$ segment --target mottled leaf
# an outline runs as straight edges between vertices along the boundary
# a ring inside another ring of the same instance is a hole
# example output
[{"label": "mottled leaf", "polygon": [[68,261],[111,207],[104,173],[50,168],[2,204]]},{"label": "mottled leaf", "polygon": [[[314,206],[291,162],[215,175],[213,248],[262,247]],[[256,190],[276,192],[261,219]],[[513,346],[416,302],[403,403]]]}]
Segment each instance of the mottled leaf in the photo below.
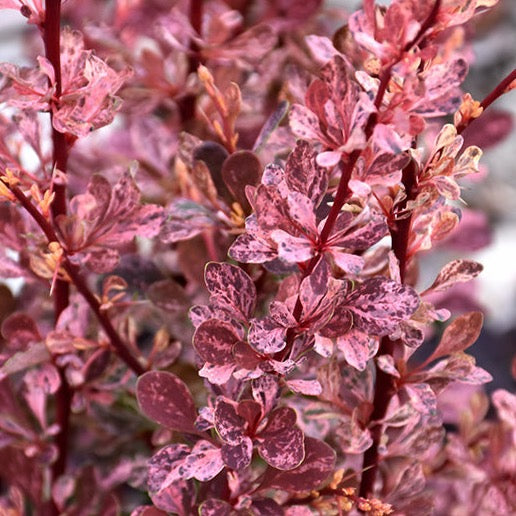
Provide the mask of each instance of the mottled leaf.
[{"label": "mottled leaf", "polygon": [[471,312],[458,317],[448,325],[444,331],[440,341],[437,347],[427,361],[427,363],[440,357],[463,351],[473,344],[478,339],[483,323],[483,314],[480,312]]},{"label": "mottled leaf", "polygon": [[262,319],[253,319],[249,330],[248,339],[250,344],[258,351],[262,353],[269,354],[275,353],[282,350],[285,346],[286,328],[280,326],[272,317],[268,316]]},{"label": "mottled leaf", "polygon": [[484,267],[475,261],[467,260],[454,260],[443,267],[433,283],[424,293],[431,291],[436,292],[444,291],[457,283],[470,281],[481,273]]},{"label": "mottled leaf", "polygon": [[194,446],[191,452],[186,458],[184,464],[184,472],[185,478],[194,478],[202,482],[205,482],[213,478],[225,467],[221,455],[221,449],[205,440],[199,440]]},{"label": "mottled leaf", "polygon": [[274,488],[293,493],[307,491],[318,488],[325,481],[334,470],[335,462],[336,458],[334,450],[324,442],[309,437],[305,437],[305,457],[302,463],[297,467],[288,471],[280,471],[272,469],[267,470],[264,480],[259,488],[264,489]]},{"label": "mottled leaf", "polygon": [[290,110],[289,119],[289,124],[292,131],[297,137],[318,141],[319,139],[319,121],[316,115],[306,107],[295,103]]},{"label": "mottled leaf", "polygon": [[358,329],[372,335],[381,336],[391,333],[397,328],[399,322],[410,317],[419,305],[419,297],[413,288],[395,282],[383,277],[376,277],[367,280],[349,294],[345,303],[347,307],[353,314],[353,324]]},{"label": "mottled leaf", "polygon": [[233,363],[233,353],[232,355],[233,346],[240,340],[234,329],[229,323],[216,319],[209,319],[199,325],[194,334],[193,339],[193,344],[200,357],[207,363],[219,366],[226,366]]},{"label": "mottled leaf", "polygon": [[337,346],[342,352],[348,364],[361,371],[365,370],[368,360],[374,356],[378,350],[379,344],[379,339],[355,328],[352,328],[343,335],[337,338]]},{"label": "mottled leaf", "polygon": [[252,382],[252,393],[253,397],[263,408],[264,413],[268,413],[271,412],[276,403],[277,398],[279,394],[279,382],[277,377],[272,375],[264,375],[259,378],[254,379]]},{"label": "mottled leaf", "polygon": [[227,467],[236,471],[240,471],[246,468],[250,465],[252,456],[253,446],[252,440],[246,436],[242,438],[240,443],[232,445],[228,444],[224,444],[221,449],[222,460]]},{"label": "mottled leaf", "polygon": [[216,403],[214,415],[214,421],[215,427],[222,440],[231,445],[237,445],[243,440],[244,434],[247,424],[245,419],[238,414],[238,406],[236,402],[219,397]]},{"label": "mottled leaf", "polygon": [[263,459],[270,465],[277,469],[284,470],[291,470],[300,464],[304,457],[304,437],[302,432],[295,424],[297,418],[294,410],[287,407],[282,407],[277,409],[270,414],[268,423],[265,429],[260,434],[259,439],[260,443],[258,450]]},{"label": "mottled leaf", "polygon": [[240,312],[245,320],[249,319],[254,311],[256,300],[256,288],[251,278],[239,267],[225,263],[210,262],[206,265],[205,272],[205,280],[208,291],[212,294],[211,300],[212,304],[218,304],[230,309]]},{"label": "mottled leaf", "polygon": [[155,453],[148,463],[147,481],[150,492],[159,492],[165,489],[174,483],[178,482],[183,476],[182,469],[185,460],[190,452],[190,448],[183,444],[173,444],[165,447]]},{"label": "mottled leaf", "polygon": [[185,383],[172,373],[161,371],[150,371],[139,377],[137,384],[137,398],[140,409],[148,418],[168,428],[185,432],[192,431],[197,414],[192,397]]},{"label": "mottled leaf", "polygon": [[199,508],[199,512],[200,516],[232,516],[236,513],[230,504],[222,500],[214,499],[210,499],[203,502]]},{"label": "mottled leaf", "polygon": [[317,165],[315,158],[317,153],[309,143],[303,140],[299,140],[287,160],[285,167],[285,180],[290,190],[302,194],[312,202],[314,206],[318,206],[326,192],[328,184],[328,174],[325,169]]}]

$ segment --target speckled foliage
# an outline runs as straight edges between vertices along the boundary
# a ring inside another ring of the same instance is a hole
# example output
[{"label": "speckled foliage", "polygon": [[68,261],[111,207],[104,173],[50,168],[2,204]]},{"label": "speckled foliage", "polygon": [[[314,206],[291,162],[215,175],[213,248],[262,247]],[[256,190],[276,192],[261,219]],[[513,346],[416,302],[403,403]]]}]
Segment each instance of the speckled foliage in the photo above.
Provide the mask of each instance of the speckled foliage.
[{"label": "speckled foliage", "polygon": [[447,262],[428,287],[417,276],[420,255],[459,242],[476,249],[488,240],[469,209],[462,218],[461,190],[479,171],[482,149],[465,143],[472,125],[478,136],[486,119],[490,147],[511,132],[510,116],[487,108],[516,85],[516,71],[495,83],[481,102],[461,90],[469,66],[476,16],[495,7],[497,0],[393,0],[386,6],[366,0],[354,14],[324,5],[320,0],[179,0],[48,1],[0,0],[0,7],[17,11],[25,20],[26,59],[23,65],[0,63],[0,278],[20,280],[1,285],[0,412],[0,514],[98,515],[305,516],[320,514],[490,515],[516,513],[516,397],[500,388],[489,399],[481,387],[493,378],[465,351],[477,341],[484,321],[471,292],[457,296],[483,269],[467,256]]}]

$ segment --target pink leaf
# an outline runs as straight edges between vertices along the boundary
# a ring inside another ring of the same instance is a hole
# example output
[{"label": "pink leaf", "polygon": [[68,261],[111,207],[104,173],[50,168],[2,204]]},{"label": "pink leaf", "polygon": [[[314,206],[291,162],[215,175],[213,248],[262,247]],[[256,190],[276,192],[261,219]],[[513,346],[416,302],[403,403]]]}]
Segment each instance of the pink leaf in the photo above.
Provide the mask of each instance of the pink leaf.
[{"label": "pink leaf", "polygon": [[186,432],[194,430],[194,423],[197,415],[193,399],[185,383],[172,373],[161,371],[149,371],[139,378],[137,384],[137,398],[140,409],[148,418],[168,428]]},{"label": "pink leaf", "polygon": [[457,283],[462,282],[467,282],[479,275],[483,268],[482,264],[469,260],[454,260],[443,267],[433,283],[425,292],[433,291],[434,292],[440,292],[445,290]]},{"label": "pink leaf", "polygon": [[205,280],[208,290],[212,295],[210,302],[213,304],[219,304],[233,311],[240,312],[244,320],[248,320],[254,311],[256,300],[256,288],[250,277],[240,268],[231,264],[210,262],[206,265],[205,272]]},{"label": "pink leaf", "polygon": [[221,455],[221,450],[206,440],[199,440],[194,446],[190,454],[185,458],[184,467],[184,474],[186,479],[194,478],[202,482],[205,482],[213,478],[225,467]]},{"label": "pink leaf", "polygon": [[147,480],[150,493],[158,493],[164,490],[173,484],[181,480],[182,476],[182,469],[185,460],[190,452],[190,448],[183,444],[172,444],[163,448],[153,455],[148,464],[148,475]]},{"label": "pink leaf", "polygon": [[270,413],[276,403],[276,400],[279,394],[279,385],[278,378],[272,375],[264,375],[259,378],[253,380],[252,385],[252,393],[253,397],[263,408],[263,413]]},{"label": "pink leaf", "polygon": [[360,371],[362,371],[366,368],[368,360],[374,356],[378,350],[379,343],[379,339],[371,336],[355,328],[353,328],[343,335],[337,338],[337,347],[342,351],[347,362]]},{"label": "pink leaf", "polygon": [[265,354],[271,354],[282,350],[286,346],[285,338],[287,329],[279,325],[272,317],[268,316],[262,319],[253,319],[250,328],[248,338],[250,344],[258,351]]},{"label": "pink leaf", "polygon": [[297,263],[301,263],[309,259],[313,256],[314,250],[311,242],[305,238],[301,237],[295,237],[283,230],[280,229],[272,231],[271,236],[272,240],[278,245],[278,255],[284,262],[293,264]]},{"label": "pink leaf", "polygon": [[325,481],[334,470],[336,456],[334,450],[324,442],[309,437],[305,437],[305,457],[302,463],[297,467],[288,471],[268,470],[262,483],[259,489],[279,489],[293,493],[307,491],[317,488],[321,483]]},{"label": "pink leaf", "polygon": [[440,357],[463,351],[473,344],[478,339],[483,323],[483,314],[480,312],[471,312],[458,317],[446,327],[439,343],[432,355],[427,359],[427,363],[432,361]]},{"label": "pink leaf", "polygon": [[355,454],[361,454],[371,447],[373,441],[369,430],[362,428],[357,419],[357,411],[355,410],[351,418],[347,418],[337,427],[336,432],[337,441],[339,446],[344,453]]},{"label": "pink leaf", "polygon": [[246,233],[239,236],[232,245],[229,250],[228,253],[231,258],[242,263],[263,263],[271,261],[277,257],[277,253],[275,247],[268,242]]},{"label": "pink leaf", "polygon": [[346,305],[353,315],[353,324],[360,330],[373,335],[382,336],[393,332],[397,327],[399,322],[409,318],[419,305],[419,298],[416,292],[411,287],[394,282],[383,277],[376,277],[366,281],[348,295]]},{"label": "pink leaf", "polygon": [[317,165],[315,160],[316,152],[309,143],[299,140],[287,160],[285,167],[285,180],[290,190],[302,194],[312,202],[313,206],[318,206],[326,192],[328,184],[328,175],[327,171]]},{"label": "pink leaf", "polygon": [[298,104],[294,104],[291,109],[289,116],[289,124],[293,133],[300,138],[305,138],[305,139],[318,141],[320,133],[319,121],[316,115],[306,107]]},{"label": "pink leaf", "polygon": [[304,380],[301,379],[297,380],[287,380],[286,383],[287,385],[293,392],[309,396],[317,396],[321,394],[322,390],[321,384],[316,380]]}]

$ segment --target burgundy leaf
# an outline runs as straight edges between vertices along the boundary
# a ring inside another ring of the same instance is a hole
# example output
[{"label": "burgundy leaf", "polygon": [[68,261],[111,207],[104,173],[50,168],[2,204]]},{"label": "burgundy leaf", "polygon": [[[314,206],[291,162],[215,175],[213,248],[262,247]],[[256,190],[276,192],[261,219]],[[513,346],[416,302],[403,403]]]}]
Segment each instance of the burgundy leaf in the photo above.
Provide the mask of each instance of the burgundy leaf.
[{"label": "burgundy leaf", "polygon": [[190,305],[190,301],[183,287],[175,281],[171,279],[166,279],[151,284],[147,290],[147,298],[155,305],[167,312],[175,313],[186,312]]},{"label": "burgundy leaf", "polygon": [[277,377],[272,375],[264,375],[259,378],[254,379],[252,383],[252,393],[253,397],[263,408],[263,413],[270,413],[276,403],[277,398],[279,394],[279,382]]},{"label": "burgundy leaf", "polygon": [[252,440],[248,437],[244,437],[239,444],[232,445],[228,444],[224,444],[221,449],[221,453],[222,459],[227,467],[236,471],[240,471],[246,468],[250,465],[252,456],[253,446]]},{"label": "burgundy leaf", "polygon": [[36,322],[27,314],[20,312],[15,312],[7,317],[3,322],[1,328],[2,337],[7,341],[7,346],[14,351],[26,349],[29,345],[42,341],[42,337],[38,330]]},{"label": "burgundy leaf", "polygon": [[480,312],[471,312],[458,317],[447,326],[436,349],[427,360],[427,363],[443,356],[463,351],[473,344],[479,338],[483,323],[483,314]]},{"label": "burgundy leaf", "polygon": [[444,291],[456,283],[469,281],[479,275],[483,268],[482,264],[469,260],[454,260],[443,267],[433,283],[425,292],[431,291],[436,292]]},{"label": "burgundy leaf", "polygon": [[241,150],[230,155],[224,162],[222,169],[222,177],[224,182],[236,201],[240,204],[245,213],[250,213],[251,209],[245,192],[247,184],[255,186],[259,184],[262,171],[262,166],[259,159],[253,152],[246,150]]},{"label": "burgundy leaf", "polygon": [[304,436],[300,429],[295,426],[296,418],[296,413],[292,408],[282,407],[272,412],[269,417],[269,421],[265,429],[261,432],[259,437],[260,443],[258,450],[263,459],[270,465],[277,469],[284,470],[288,470],[297,467],[303,459],[304,455]]},{"label": "burgundy leaf", "polygon": [[214,424],[222,440],[231,445],[237,445],[243,440],[246,427],[246,420],[237,413],[238,406],[235,402],[219,397],[217,400],[214,415]]},{"label": "burgundy leaf", "polygon": [[164,426],[171,429],[187,432],[194,430],[194,423],[197,416],[193,399],[185,383],[172,373],[161,371],[150,371],[139,377],[137,384],[137,397],[140,409],[147,417]]},{"label": "burgundy leaf", "polygon": [[225,307],[240,312],[245,320],[249,319],[254,311],[256,300],[256,288],[251,278],[239,267],[225,263],[219,263],[211,262],[206,265],[205,272],[205,280],[208,290],[212,295],[211,302]]},{"label": "burgundy leaf", "polygon": [[309,437],[305,437],[305,457],[302,463],[294,469],[287,471],[280,471],[272,469],[268,469],[264,479],[259,489],[268,489],[273,488],[282,490],[293,493],[307,491],[318,488],[325,481],[334,470],[336,457],[333,449],[324,442]]},{"label": "burgundy leaf", "polygon": [[199,508],[199,512],[200,516],[232,516],[236,514],[231,505],[226,502],[222,500],[214,499],[209,499],[202,503]]},{"label": "burgundy leaf", "polygon": [[194,334],[193,339],[193,344],[200,357],[207,363],[219,366],[226,366],[233,363],[233,355],[232,353],[233,347],[240,339],[231,325],[223,321],[216,319],[209,319],[199,325]]}]

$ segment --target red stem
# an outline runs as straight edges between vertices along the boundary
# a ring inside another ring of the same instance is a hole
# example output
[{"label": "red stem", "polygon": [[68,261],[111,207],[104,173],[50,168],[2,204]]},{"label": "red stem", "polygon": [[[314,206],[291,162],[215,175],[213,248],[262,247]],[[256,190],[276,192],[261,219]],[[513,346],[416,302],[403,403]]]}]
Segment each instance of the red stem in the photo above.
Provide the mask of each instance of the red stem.
[{"label": "red stem", "polygon": [[[62,266],[79,292],[84,298],[94,313],[99,322],[108,336],[113,347],[116,353],[122,360],[135,374],[140,375],[144,373],[145,369],[142,365],[131,353],[114,328],[110,320],[102,310],[99,301],[91,291],[80,274],[78,267],[69,260],[64,248],[64,255]],[[10,185],[2,180],[5,184],[28,213],[29,213],[39,226],[47,238],[49,242],[59,242],[58,236],[51,225],[19,188]]]},{"label": "red stem", "polygon": [[[362,475],[359,492],[360,496],[367,497],[373,492],[374,484],[377,475],[379,454],[378,450],[383,431],[382,425],[377,423],[370,428],[373,444],[364,454],[363,460]],[[369,419],[369,423],[383,419],[390,401],[397,389],[395,378],[376,367],[376,379],[372,413]],[[395,255],[399,262],[401,283],[405,282],[407,269],[408,257],[407,251],[412,221],[412,216],[400,220],[391,228],[392,248]],[[405,210],[408,201],[415,199],[417,195],[417,168],[415,163],[412,159],[403,171],[402,180],[407,196],[399,208],[400,212]],[[441,0],[436,0],[431,11],[424,22],[415,38],[404,47],[401,56],[415,45],[420,43],[426,32],[435,23],[441,4]],[[382,337],[378,353],[380,355],[393,355],[396,343],[387,337]],[[390,75],[393,64],[385,70]]]},{"label": "red stem", "polygon": [[[373,442],[370,448],[364,453],[363,462],[363,472],[360,486],[359,495],[366,498],[372,493],[375,480],[377,475],[379,454],[378,449],[383,431],[382,425],[377,423],[370,428],[371,435]],[[376,376],[375,391],[373,403],[373,410],[369,419],[369,423],[382,420],[385,415],[390,400],[397,390],[395,377],[388,374],[376,367]],[[408,260],[407,252],[412,220],[412,216],[399,220],[391,230],[392,246],[393,251],[399,262],[401,283],[405,283]],[[417,173],[416,162],[412,161],[404,168],[402,179],[407,196],[399,210],[404,210],[408,201],[414,199],[417,195],[417,186],[416,181]],[[396,342],[391,340],[387,336],[382,338],[379,349],[378,355],[393,355]]]},{"label": "red stem", "polygon": [[472,119],[467,120],[461,123],[457,127],[457,133],[461,134],[467,127],[480,118],[487,108],[495,101],[506,92],[508,87],[510,86],[512,82],[516,81],[516,69],[514,69],[483,99],[480,105],[483,109],[482,113],[479,117]]},{"label": "red stem", "polygon": [[[55,442],[59,452],[56,461],[53,465],[52,472],[53,479],[57,478],[65,472],[67,460],[70,425],[71,405],[73,393],[68,383],[63,370],[59,369],[61,384],[55,396],[56,402],[56,421],[60,428],[59,432],[55,437]],[[53,66],[55,77],[55,95],[58,103],[62,92],[60,42],[61,0],[47,0],[45,4],[45,18],[43,26],[43,35],[46,57]],[[53,157],[53,166],[62,172],[66,173],[68,157],[68,147],[65,134],[59,132],[52,127]],[[68,282],[58,279],[55,284],[53,293],[54,301],[54,315],[56,323],[63,310],[69,305],[69,286]],[[51,207],[51,214],[54,221],[58,215],[66,214],[67,209],[66,202],[66,185],[60,183],[53,185],[54,197]],[[53,114],[51,110],[50,115],[52,123]]]}]

